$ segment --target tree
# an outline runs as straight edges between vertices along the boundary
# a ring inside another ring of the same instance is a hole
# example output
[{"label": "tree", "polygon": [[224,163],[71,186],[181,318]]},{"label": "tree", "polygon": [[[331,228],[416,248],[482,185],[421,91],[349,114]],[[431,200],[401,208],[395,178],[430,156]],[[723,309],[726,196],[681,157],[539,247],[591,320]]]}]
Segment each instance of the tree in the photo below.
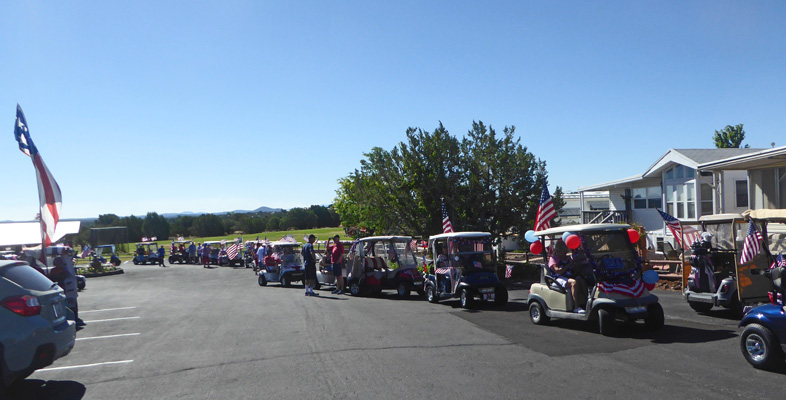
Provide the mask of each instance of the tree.
[{"label": "tree", "polygon": [[98,216],[98,218],[95,223],[96,223],[96,225],[104,227],[109,226],[117,225],[119,223],[120,219],[117,215],[113,214],[103,214]]},{"label": "tree", "polygon": [[169,238],[170,228],[169,224],[165,218],[155,212],[148,212],[145,218],[142,228],[146,237],[156,237],[160,240],[165,240]]},{"label": "tree", "polygon": [[[745,138],[745,132],[743,128],[743,124],[739,124],[734,126],[728,125],[720,131],[716,130],[713,138],[715,143],[716,148],[740,148],[742,142]],[[746,144],[743,148],[749,148],[750,146]]]},{"label": "tree", "polygon": [[390,152],[375,146],[361,161],[361,168],[340,180],[334,205],[345,229],[366,228],[367,234],[409,234],[428,236],[442,231],[442,217],[441,208],[443,197],[456,230],[485,230],[496,236],[511,231],[522,231],[532,225],[537,208],[541,182],[545,179],[545,163],[538,160],[515,137],[515,127],[505,127],[501,136],[481,122],[473,122],[472,128],[461,142],[450,134],[441,123],[432,133],[411,127],[406,131],[407,141],[400,143]]},{"label": "tree", "polygon": [[143,220],[133,215],[127,217],[121,218],[120,225],[124,225],[127,227],[129,240],[137,242],[140,241],[143,234],[142,225],[143,227]]},{"label": "tree", "polygon": [[222,222],[220,218],[213,214],[202,214],[194,220],[193,229],[194,235],[202,237],[213,236],[220,236],[225,234],[225,230]]}]

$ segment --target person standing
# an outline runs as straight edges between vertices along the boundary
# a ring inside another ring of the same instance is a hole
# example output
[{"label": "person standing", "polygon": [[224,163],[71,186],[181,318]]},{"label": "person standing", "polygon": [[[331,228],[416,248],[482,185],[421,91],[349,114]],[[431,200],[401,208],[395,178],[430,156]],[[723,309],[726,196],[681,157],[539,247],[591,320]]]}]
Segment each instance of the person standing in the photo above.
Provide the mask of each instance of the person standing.
[{"label": "person standing", "polygon": [[257,243],[256,258],[256,265],[257,267],[255,272],[264,268],[265,266],[265,258],[267,255],[267,249],[265,245],[263,244]]},{"label": "person standing", "polygon": [[203,266],[203,268],[208,268],[209,266],[209,262],[211,249],[209,244],[208,243],[204,243],[202,247],[201,255]]},{"label": "person standing", "polygon": [[319,294],[314,292],[313,289],[316,283],[316,260],[313,247],[313,244],[316,239],[315,235],[311,234],[308,238],[308,243],[305,244],[302,249],[302,253],[304,265],[304,281],[306,289],[305,296],[318,296]]},{"label": "person standing", "polygon": [[345,294],[344,289],[345,287],[343,273],[343,259],[344,247],[340,240],[340,236],[338,234],[333,237],[334,245],[327,248],[327,251],[330,256],[332,267],[332,271],[334,275],[336,284],[336,289],[331,293],[336,294]]},{"label": "person standing", "polygon": [[197,263],[196,258],[197,250],[196,246],[192,240],[188,248],[188,252],[189,258],[188,263]]},{"label": "person standing", "polygon": [[161,267],[165,267],[164,262],[165,254],[165,250],[163,246],[160,246],[157,252],[159,260],[158,259],[160,268]]},{"label": "person standing", "polygon": [[78,294],[78,286],[75,269],[73,261],[73,249],[67,246],[64,250],[64,254],[56,259],[54,264],[58,264],[56,261],[60,259],[65,272],[65,275],[62,286],[65,292],[67,306],[73,313],[77,328],[86,325],[78,316],[78,304],[77,300]]}]

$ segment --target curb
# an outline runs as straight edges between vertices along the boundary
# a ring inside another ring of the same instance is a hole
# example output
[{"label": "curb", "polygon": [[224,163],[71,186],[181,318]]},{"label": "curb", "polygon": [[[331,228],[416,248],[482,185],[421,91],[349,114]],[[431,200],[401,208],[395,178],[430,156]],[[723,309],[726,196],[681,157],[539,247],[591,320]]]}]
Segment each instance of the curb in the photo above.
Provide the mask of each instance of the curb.
[{"label": "curb", "polygon": [[124,274],[124,270],[121,268],[117,268],[116,270],[100,274],[96,273],[90,274],[83,274],[84,277],[89,278],[99,277],[115,275]]}]

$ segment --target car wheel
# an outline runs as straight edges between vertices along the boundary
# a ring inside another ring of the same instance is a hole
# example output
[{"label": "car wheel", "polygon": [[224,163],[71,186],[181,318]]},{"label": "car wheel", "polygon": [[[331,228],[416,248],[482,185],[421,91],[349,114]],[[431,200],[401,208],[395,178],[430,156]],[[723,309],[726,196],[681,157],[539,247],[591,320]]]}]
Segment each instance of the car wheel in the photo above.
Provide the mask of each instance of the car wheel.
[{"label": "car wheel", "polygon": [[663,328],[665,320],[662,306],[658,303],[655,303],[648,306],[648,315],[645,320],[645,325],[648,329],[653,330],[658,330]]},{"label": "car wheel", "polygon": [[177,261],[173,258],[175,257],[170,256],[168,259],[168,260],[170,264],[174,264],[175,261]]},{"label": "car wheel", "polygon": [[259,274],[258,279],[258,284],[261,286],[265,286],[267,285],[267,281],[264,275],[263,274]]},{"label": "car wheel", "polygon": [[744,357],[752,366],[758,369],[772,370],[784,364],[784,355],[781,349],[780,344],[774,334],[767,328],[758,324],[749,324],[744,330],[740,339],[740,346]]},{"label": "car wheel", "polygon": [[139,263],[139,260],[138,262],[137,258],[134,258],[133,260],[133,264],[136,265],[140,264]]},{"label": "car wheel", "polygon": [[428,287],[426,291],[428,303],[436,303],[439,301],[439,297],[437,295],[435,287],[430,285]]},{"label": "car wheel", "polygon": [[397,287],[397,293],[399,297],[404,297],[404,298],[408,297],[411,293],[411,286],[409,283],[405,282],[400,282]]},{"label": "car wheel", "polygon": [[281,277],[281,281],[280,282],[282,287],[290,287],[291,283],[291,280],[290,276],[286,275],[285,275]]},{"label": "car wheel", "polygon": [[467,309],[471,308],[473,300],[472,297],[467,289],[461,289],[460,296],[460,300],[461,306],[462,308]]},{"label": "car wheel", "polygon": [[550,321],[550,317],[546,314],[544,309],[542,305],[537,301],[533,301],[529,306],[529,315],[532,322],[536,325],[545,325]]},{"label": "car wheel", "polygon": [[494,298],[495,305],[501,307],[507,304],[508,300],[508,293],[506,289],[504,288],[498,288],[496,291],[495,296],[495,300]]},{"label": "car wheel", "polygon": [[713,308],[713,304],[709,303],[693,302],[689,301],[689,306],[694,310],[698,312],[708,312]]},{"label": "car wheel", "polygon": [[616,328],[615,323],[614,315],[609,310],[605,309],[599,309],[598,312],[598,320],[599,330],[601,334],[605,336],[609,336],[613,334]]},{"label": "car wheel", "polygon": [[358,281],[351,281],[349,285],[349,290],[351,295],[354,296],[360,296],[362,291],[361,287]]}]

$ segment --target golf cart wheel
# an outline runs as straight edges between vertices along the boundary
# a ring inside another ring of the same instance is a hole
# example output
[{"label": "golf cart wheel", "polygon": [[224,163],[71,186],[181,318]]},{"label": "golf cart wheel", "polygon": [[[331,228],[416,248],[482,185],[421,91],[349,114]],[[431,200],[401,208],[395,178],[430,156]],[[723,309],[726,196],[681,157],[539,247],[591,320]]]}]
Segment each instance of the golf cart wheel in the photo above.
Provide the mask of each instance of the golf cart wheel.
[{"label": "golf cart wheel", "polygon": [[290,287],[291,283],[291,280],[289,276],[288,275],[284,275],[283,277],[282,275],[280,282],[282,287]]},{"label": "golf cart wheel", "polygon": [[653,330],[658,330],[663,328],[665,321],[664,314],[662,306],[658,303],[655,303],[648,306],[648,315],[645,320],[645,325],[648,329]]},{"label": "golf cart wheel", "polygon": [[118,266],[120,266],[121,262],[119,259],[117,259],[111,263],[113,264],[117,267]]},{"label": "golf cart wheel", "polygon": [[499,288],[496,290],[494,302],[495,306],[501,307],[507,304],[508,300],[508,293],[506,289],[504,288]]},{"label": "golf cart wheel", "polygon": [[694,310],[698,312],[708,312],[713,308],[713,304],[710,303],[692,302],[689,301],[689,306]]},{"label": "golf cart wheel", "polygon": [[768,370],[772,370],[784,364],[784,355],[781,349],[778,341],[774,334],[767,328],[758,324],[749,324],[744,330],[740,339],[740,346],[744,357],[754,368]]},{"label": "golf cart wheel", "polygon": [[405,298],[410,296],[411,292],[411,286],[409,283],[405,282],[400,282],[397,287],[397,293],[399,297],[403,297]]},{"label": "golf cart wheel", "polygon": [[599,309],[598,312],[598,320],[599,330],[602,335],[606,336],[610,336],[615,332],[616,328],[616,322],[614,316],[612,312],[606,309]]},{"label": "golf cart wheel", "polygon": [[465,309],[467,309],[471,308],[473,302],[473,298],[472,297],[467,289],[461,289],[460,295],[460,299],[461,307]]},{"label": "golf cart wheel", "polygon": [[138,262],[137,258],[134,258],[133,260],[133,264],[136,265],[140,264],[139,263],[139,260]]},{"label": "golf cart wheel", "polygon": [[170,264],[174,264],[176,260],[175,260],[173,256],[170,256],[168,259],[168,260]]},{"label": "golf cart wheel", "polygon": [[362,293],[362,289],[358,281],[352,281],[349,285],[349,291],[352,296],[360,296]]},{"label": "golf cart wheel", "polygon": [[267,285],[267,281],[264,275],[263,274],[259,274],[258,277],[258,284],[261,286],[265,286]]},{"label": "golf cart wheel", "polygon": [[533,301],[529,306],[529,315],[532,322],[536,325],[545,325],[550,321],[550,317],[546,315],[545,311],[542,305],[537,301]]},{"label": "golf cart wheel", "polygon": [[427,289],[427,299],[429,303],[436,303],[439,301],[439,297],[437,295],[436,290],[434,286],[430,285]]}]

